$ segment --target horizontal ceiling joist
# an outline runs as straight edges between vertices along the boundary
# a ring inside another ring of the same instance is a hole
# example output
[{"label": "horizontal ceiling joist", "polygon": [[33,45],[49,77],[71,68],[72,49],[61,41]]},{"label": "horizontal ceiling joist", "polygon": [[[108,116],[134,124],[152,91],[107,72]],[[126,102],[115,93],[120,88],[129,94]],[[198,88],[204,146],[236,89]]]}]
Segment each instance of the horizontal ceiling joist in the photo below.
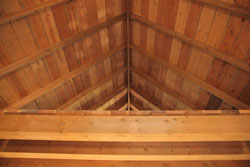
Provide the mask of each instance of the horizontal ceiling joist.
[{"label": "horizontal ceiling joist", "polygon": [[153,53],[140,48],[141,47],[137,46],[136,45],[131,43],[130,46],[132,48],[136,50],[142,54],[146,56],[155,62],[173,71],[180,76],[189,80],[195,84],[196,85],[210,93],[218,97],[224,101],[238,108],[243,109],[249,109],[250,107],[250,106],[235,98],[229,95],[217,88],[209,84],[204,81],[199,79],[193,75],[179,68],[175,65],[161,58]]},{"label": "horizontal ceiling joist", "polygon": [[108,20],[107,21],[91,27],[78,33],[77,34],[66,39],[62,41],[56,43],[45,48],[41,49],[34,53],[25,57],[6,66],[0,69],[0,77],[18,69],[25,66],[42,58],[53,53],[59,49],[64,47],[70,44],[75,41],[79,40],[88,36],[99,30],[103,29],[103,28],[111,25],[123,19],[125,19],[125,14],[124,14],[117,16]]},{"label": "horizontal ceiling joist", "polygon": [[40,5],[30,8],[26,8],[26,9],[11,13],[0,19],[0,24],[3,24],[8,22],[11,21],[22,18],[23,17],[30,15],[36,12],[38,12],[47,8],[55,6],[60,4],[65,3],[69,1],[72,1],[70,0],[53,0],[51,1],[45,2],[40,4]]},{"label": "horizontal ceiling joist", "polygon": [[0,139],[19,140],[40,140],[63,141],[83,141],[118,142],[185,142],[212,141],[250,141],[250,115],[212,115],[206,116],[202,115],[196,116],[135,116],[131,117],[127,116],[77,116],[37,115],[0,115]]},{"label": "horizontal ceiling joist", "polygon": [[148,26],[162,33],[172,37],[175,38],[176,38],[193,47],[195,47],[203,51],[208,53],[210,55],[215,57],[232,65],[236,66],[236,67],[245,71],[250,72],[250,64],[230,55],[218,50],[218,49],[212,47],[208,45],[193,39],[189,37],[165,27],[158,24],[142,17],[132,14],[130,16],[131,19],[140,23]]},{"label": "horizontal ceiling joist", "polygon": [[142,77],[160,89],[164,91],[164,92],[172,97],[178,101],[182,103],[188,107],[194,110],[197,109],[202,109],[202,107],[196,104],[195,104],[188,100],[184,98],[179,94],[169,88],[168,88],[165,86],[164,86],[158,81],[154,79],[146,74],[142,72],[138,69],[134,67],[130,67],[131,71]]},{"label": "horizontal ceiling joist", "polygon": [[97,110],[104,109],[110,106],[111,102],[114,101],[114,98],[118,100],[127,94],[127,89],[125,85],[122,85],[122,86],[108,96],[101,99],[103,100],[99,101],[99,103],[95,105],[90,107],[89,110]]},{"label": "horizontal ceiling joist", "polygon": [[95,84],[89,87],[85,90],[79,94],[72,98],[68,101],[57,108],[57,110],[62,110],[67,109],[71,106],[79,102],[83,98],[87,96],[85,95],[89,95],[88,94],[96,89],[109,81],[113,78],[114,78],[123,73],[128,70],[126,69],[128,68],[122,67],[124,68],[121,68],[115,71],[115,72],[108,76],[103,79]]},{"label": "horizontal ceiling joist", "polygon": [[225,10],[231,13],[233,13],[237,15],[245,18],[250,19],[250,10],[247,8],[242,7],[232,4],[225,3],[217,0],[193,0],[191,1],[203,3],[208,5],[211,6]]},{"label": "horizontal ceiling joist", "polygon": [[81,66],[74,70],[64,75],[58,79],[54,81],[42,88],[21,99],[15,103],[10,105],[6,108],[4,109],[17,109],[25,105],[39,97],[48,92],[52,90],[58,86],[78,75],[92,66],[99,63],[103,61],[114,54],[124,49],[125,49],[125,45],[121,45],[99,56],[96,56],[96,58]]},{"label": "horizontal ceiling joist", "polygon": [[[177,115],[228,115],[250,115],[250,110],[148,110],[142,106],[142,105],[135,101],[135,100],[131,99],[131,105],[132,105],[140,111],[138,112],[130,112],[129,116],[130,115],[146,116],[153,115],[170,116]],[[96,116],[106,116],[117,115],[117,114],[116,110],[47,110],[27,109],[9,109],[3,114],[9,114],[13,115],[17,114],[18,115],[22,114],[49,115],[77,115]],[[119,115],[128,115],[126,114],[122,114],[118,111]]]},{"label": "horizontal ceiling joist", "polygon": [[[154,110],[160,110],[159,106],[160,108],[160,106],[159,102],[155,102],[155,101],[151,99],[152,100],[148,100],[151,98],[149,97],[145,94],[144,94],[140,91],[136,90],[132,85],[130,90],[132,95],[137,99],[145,104],[149,109]],[[133,66],[129,67],[132,68],[132,67]],[[151,102],[154,101],[154,103]]]},{"label": "horizontal ceiling joist", "polygon": [[0,158],[4,158],[35,159],[44,159],[65,160],[77,160],[106,161],[199,161],[197,160],[202,161],[233,160],[250,160],[250,154],[211,154],[189,155],[119,155],[91,154],[70,154],[48,153],[35,153],[15,152],[0,152]]}]

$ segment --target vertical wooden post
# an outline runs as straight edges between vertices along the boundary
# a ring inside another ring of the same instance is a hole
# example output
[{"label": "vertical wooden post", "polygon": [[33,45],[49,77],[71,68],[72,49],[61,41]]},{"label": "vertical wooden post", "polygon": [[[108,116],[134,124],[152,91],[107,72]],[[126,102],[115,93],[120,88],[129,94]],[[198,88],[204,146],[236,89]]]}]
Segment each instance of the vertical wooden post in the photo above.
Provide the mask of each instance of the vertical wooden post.
[{"label": "vertical wooden post", "polygon": [[128,111],[130,114],[130,45],[129,47],[130,40],[129,35],[130,37],[130,30],[129,32],[130,26],[130,0],[126,0],[126,8],[127,20],[126,18],[127,24],[126,22],[127,26],[127,64],[128,74],[127,72],[128,78],[127,77],[128,84],[127,82],[128,86],[128,90],[127,88],[128,94]]}]

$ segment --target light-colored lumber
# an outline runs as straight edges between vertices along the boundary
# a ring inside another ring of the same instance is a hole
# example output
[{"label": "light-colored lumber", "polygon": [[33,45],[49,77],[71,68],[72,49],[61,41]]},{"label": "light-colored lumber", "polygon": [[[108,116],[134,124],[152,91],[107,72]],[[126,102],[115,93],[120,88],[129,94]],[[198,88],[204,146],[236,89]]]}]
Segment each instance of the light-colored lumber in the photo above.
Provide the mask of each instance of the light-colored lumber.
[{"label": "light-colored lumber", "polygon": [[250,160],[250,154],[228,154],[206,155],[114,155],[92,154],[60,154],[52,153],[34,153],[12,152],[0,152],[0,158],[19,158],[40,159],[50,159],[71,160],[92,160],[97,161],[95,160],[124,161],[181,161],[208,160]]},{"label": "light-colored lumber", "polygon": [[132,20],[139,22],[146,25],[151,28],[155,29],[160,32],[172,37],[177,38],[180,40],[193,47],[195,47],[201,50],[206,52],[212,56],[213,56],[230,64],[236,66],[236,67],[248,72],[250,72],[250,67],[248,63],[241,60],[235,57],[218,50],[219,49],[214,48],[203,43],[193,39],[189,37],[177,32],[165,27],[153,22],[146,19],[142,17],[132,14],[130,16]]},{"label": "light-colored lumber", "polygon": [[154,61],[172,70],[177,74],[189,80],[195,84],[196,85],[210,93],[222,99],[226,102],[238,108],[243,109],[249,109],[250,107],[250,106],[231,96],[222,91],[207,83],[206,82],[199,79],[193,75],[179,68],[175,65],[163,59],[151,52],[145,50],[133,44],[130,44],[130,47],[134,49],[153,60]]},{"label": "light-colored lumber", "polygon": [[81,141],[134,142],[172,142],[195,141],[250,141],[250,115],[214,115],[204,116],[200,115],[196,116],[120,116],[79,116],[45,115],[0,115],[0,139],[25,140],[45,140],[68,141]]},{"label": "light-colored lumber", "polygon": [[93,59],[86,64],[84,64],[78,68],[64,75],[58,79],[54,81],[42,88],[25,97],[21,99],[15,103],[11,105],[4,109],[16,109],[21,107],[35,99],[39,97],[53,89],[60,85],[66,81],[80,74],[92,66],[99,63],[100,62],[104,61],[107,58],[120,51],[124,49],[126,47],[123,45],[121,45],[105,53],[101,56],[97,56],[97,58]]},{"label": "light-colored lumber", "polygon": [[[139,113],[139,115],[159,115],[159,114],[163,116],[184,115],[234,115],[249,115],[249,110],[240,110],[243,111],[247,111],[245,112],[240,112],[237,110],[147,110],[142,106],[136,102],[132,99],[131,100],[131,105],[133,105],[140,110],[144,110]],[[51,110],[23,109],[10,109],[5,111],[4,115],[5,114],[32,114],[40,115],[38,114],[47,115],[91,115],[96,116],[109,115],[113,115],[112,112],[116,113],[115,112],[115,110],[107,110],[103,111],[99,110]],[[133,113],[133,114],[137,115],[134,113]]]},{"label": "light-colored lumber", "polygon": [[53,45],[49,46],[23,58],[8,65],[0,69],[0,77],[18,69],[27,65],[44,57],[53,53],[59,49],[64,47],[68,45],[73,42],[86,37],[95,32],[104,28],[105,27],[115,23],[125,18],[125,14],[124,14],[117,16],[107,21],[94,26],[80,32],[75,35],[68,38]]}]

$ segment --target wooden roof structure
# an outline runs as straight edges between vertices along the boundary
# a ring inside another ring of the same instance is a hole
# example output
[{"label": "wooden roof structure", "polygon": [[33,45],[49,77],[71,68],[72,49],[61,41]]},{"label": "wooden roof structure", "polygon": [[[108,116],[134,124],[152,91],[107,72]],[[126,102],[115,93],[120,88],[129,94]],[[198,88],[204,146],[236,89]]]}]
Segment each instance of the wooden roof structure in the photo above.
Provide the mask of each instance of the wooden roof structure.
[{"label": "wooden roof structure", "polygon": [[[0,166],[45,166],[83,166],[109,167],[136,166],[181,166],[185,165],[194,166],[249,166],[250,160],[249,144],[250,138],[249,116],[250,102],[250,0],[0,0],[0,147]],[[88,135],[81,138],[88,130],[77,131],[77,126],[82,127],[81,121],[86,122],[93,119],[86,127],[93,128],[96,123],[100,125],[110,121],[109,126],[96,126],[92,132],[98,134],[100,129],[108,130],[102,137]],[[160,136],[146,136],[159,129]],[[50,134],[50,127],[56,137],[54,141]],[[201,120],[208,121],[211,126],[207,127]],[[174,128],[169,131],[161,127],[170,126]],[[181,136],[176,135],[173,130],[180,130]],[[73,134],[72,139],[62,137]],[[51,126],[45,126],[46,119]],[[67,134],[62,135],[66,126]],[[33,129],[35,125],[43,129]],[[187,130],[183,124],[191,129]],[[58,125],[53,124],[58,121]],[[121,128],[116,130],[116,126]],[[11,123],[15,120],[16,124]]]}]

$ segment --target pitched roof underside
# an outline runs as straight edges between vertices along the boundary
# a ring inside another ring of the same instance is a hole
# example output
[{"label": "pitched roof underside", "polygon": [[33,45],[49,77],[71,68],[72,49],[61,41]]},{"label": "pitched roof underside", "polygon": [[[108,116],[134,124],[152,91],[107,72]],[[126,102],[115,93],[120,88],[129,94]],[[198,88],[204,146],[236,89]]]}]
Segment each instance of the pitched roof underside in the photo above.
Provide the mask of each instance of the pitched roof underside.
[{"label": "pitched roof underside", "polygon": [[21,0],[8,2],[4,0],[0,2],[0,52],[0,109],[29,109],[114,110],[155,110],[218,109],[225,110],[250,108],[250,63],[249,58],[250,24],[249,1],[238,1],[178,0],[174,1],[168,0],[133,0],[129,1],[121,0],[55,0],[50,2],[30,1]]}]

